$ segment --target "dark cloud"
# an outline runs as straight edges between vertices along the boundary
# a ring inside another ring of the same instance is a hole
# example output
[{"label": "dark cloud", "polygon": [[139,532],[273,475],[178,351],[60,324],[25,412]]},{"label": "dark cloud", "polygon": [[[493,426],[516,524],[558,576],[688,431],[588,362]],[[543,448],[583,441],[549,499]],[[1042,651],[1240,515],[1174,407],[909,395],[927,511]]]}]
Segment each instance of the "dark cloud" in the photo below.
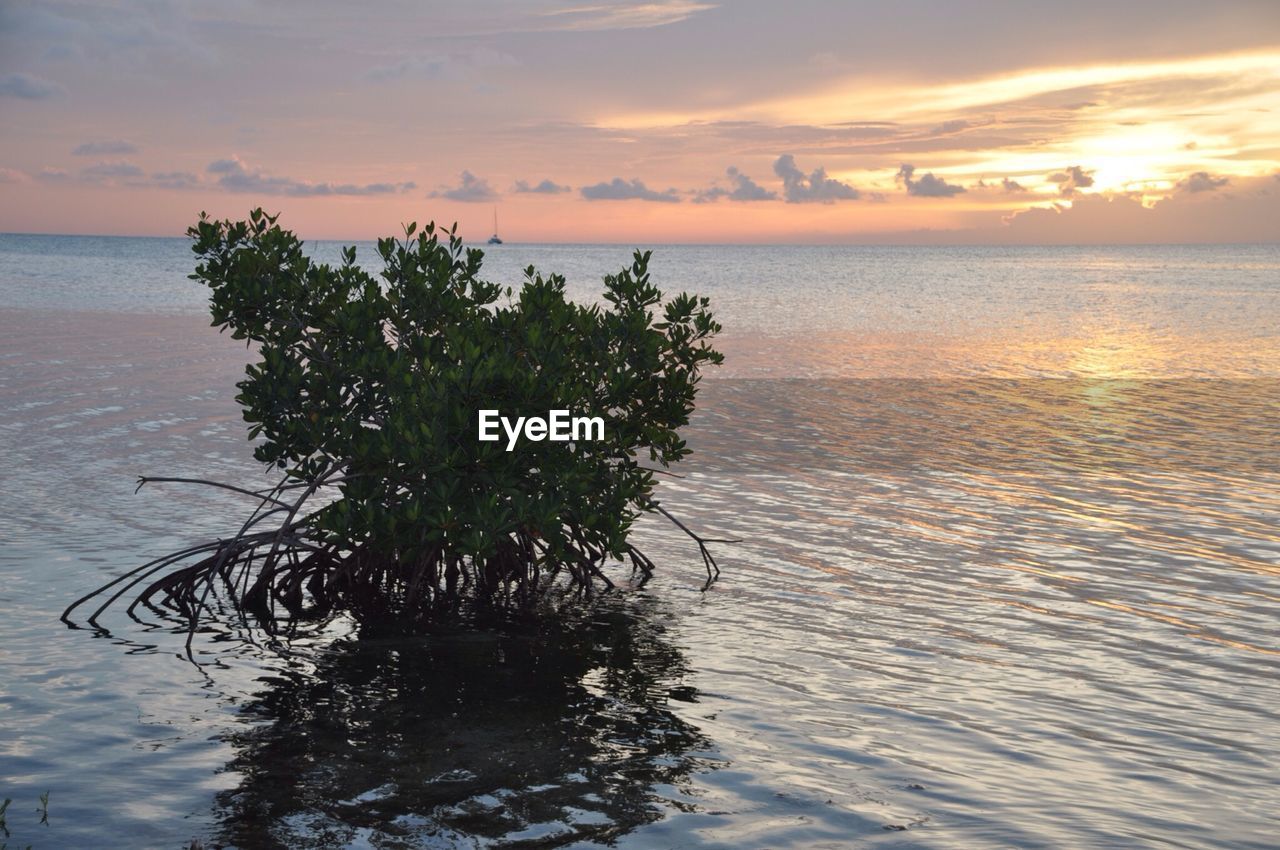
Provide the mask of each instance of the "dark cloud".
[{"label": "dark cloud", "polygon": [[224,174],[240,172],[245,170],[242,162],[235,158],[230,159],[222,159],[211,162],[206,168],[206,172],[214,174]]},{"label": "dark cloud", "polygon": [[720,186],[698,191],[693,199],[695,203],[713,202],[722,198],[732,201],[741,201],[745,202],[774,200],[778,197],[776,192],[766,189],[758,184],[734,166],[730,166],[725,172],[732,186],[727,188]]},{"label": "dark cloud", "polygon": [[785,153],[774,162],[774,173],[783,180],[784,187],[783,196],[788,203],[814,202],[831,203],[840,200],[855,200],[861,197],[861,191],[850,185],[828,177],[823,167],[816,168],[807,176],[797,167],[793,156]]},{"label": "dark cloud", "polygon": [[530,194],[556,194],[565,193],[571,191],[570,186],[555,183],[549,179],[545,179],[538,183],[533,185],[528,182],[523,180],[517,180],[512,189],[513,193]]},{"label": "dark cloud", "polygon": [[42,182],[56,184],[67,183],[71,181],[72,177],[66,170],[50,167],[43,167],[39,173],[35,175],[36,179]]},{"label": "dark cloud", "polygon": [[1004,177],[997,183],[988,183],[984,179],[980,179],[974,184],[970,188],[978,190],[1000,190],[1006,194],[1021,194],[1027,191],[1023,185],[1008,177]]},{"label": "dark cloud", "polygon": [[[100,0],[93,3],[0,3],[0,33],[27,47],[38,49],[43,60],[74,61],[101,66],[107,63],[135,68],[156,60],[176,61],[188,65],[194,61],[206,61],[215,57],[205,31],[199,29],[191,4],[142,0]],[[225,3],[221,12],[231,11]]]},{"label": "dark cloud", "polygon": [[413,182],[394,183],[350,184],[315,183],[268,175],[259,170],[249,168],[238,158],[215,160],[205,169],[208,173],[218,175],[217,184],[222,189],[233,192],[302,197],[379,195],[402,192],[416,188]]},{"label": "dark cloud", "polygon": [[1204,171],[1198,171],[1189,175],[1177,184],[1177,188],[1188,192],[1195,193],[1213,191],[1228,185],[1230,181],[1228,177],[1215,177]]},{"label": "dark cloud", "polygon": [[1079,165],[1068,166],[1064,171],[1048,175],[1047,180],[1059,184],[1060,193],[1064,196],[1070,196],[1079,189],[1091,187],[1094,183],[1092,172],[1087,172]]},{"label": "dark cloud", "polygon": [[431,198],[442,198],[450,200],[469,203],[490,202],[497,200],[499,196],[486,179],[480,178],[465,169],[460,175],[460,181],[457,186],[434,191],[427,195]]},{"label": "dark cloud", "polygon": [[90,182],[96,182],[110,180],[141,177],[145,172],[135,164],[124,161],[111,161],[109,162],[100,162],[82,169],[79,174],[81,179]]},{"label": "dark cloud", "polygon": [[198,176],[189,172],[157,172],[150,175],[150,184],[156,188],[175,189],[181,189],[192,188],[199,185],[200,181]]},{"label": "dark cloud", "polygon": [[585,200],[638,200],[671,203],[680,202],[676,189],[669,189],[664,192],[659,192],[648,188],[638,178],[628,182],[620,178],[615,178],[611,181],[582,187],[579,191]]},{"label": "dark cloud", "polygon": [[139,153],[138,148],[130,142],[122,140],[101,140],[97,141],[86,142],[76,147],[71,154],[78,156],[113,155],[126,155]]},{"label": "dark cloud", "polygon": [[0,80],[0,96],[17,98],[29,100],[42,100],[51,98],[65,93],[65,89],[57,83],[24,73],[11,73]]},{"label": "dark cloud", "polygon": [[947,121],[935,127],[930,131],[929,135],[938,136],[952,135],[971,127],[970,121],[958,119]]},{"label": "dark cloud", "polygon": [[967,191],[964,187],[947,182],[931,173],[927,173],[918,179],[914,179],[915,165],[903,163],[900,168],[895,178],[903,183],[909,195],[921,197],[950,197]]}]

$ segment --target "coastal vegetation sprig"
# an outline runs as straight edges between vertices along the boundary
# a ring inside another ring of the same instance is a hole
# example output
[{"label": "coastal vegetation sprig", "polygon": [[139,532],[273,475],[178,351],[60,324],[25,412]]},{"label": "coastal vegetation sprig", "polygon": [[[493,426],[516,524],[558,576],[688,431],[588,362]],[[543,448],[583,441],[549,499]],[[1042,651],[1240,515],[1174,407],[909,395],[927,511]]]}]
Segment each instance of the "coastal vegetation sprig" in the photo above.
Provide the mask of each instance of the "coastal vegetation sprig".
[{"label": "coastal vegetation sprig", "polygon": [[[199,260],[193,278],[209,287],[213,325],[257,347],[257,357],[237,387],[257,460],[282,473],[279,484],[264,491],[189,478],[143,477],[139,483],[185,481],[212,484],[258,502],[235,535],[191,546],[144,565],[74,603],[64,615],[93,600],[89,623],[131,591],[130,616],[143,607],[184,617],[192,630],[217,596],[273,632],[281,623],[345,612],[366,624],[414,629],[458,608],[463,600],[505,605],[526,603],[556,583],[589,593],[594,585],[612,586],[602,569],[609,560],[624,560],[644,580],[655,566],[628,538],[642,512],[661,512],[697,542],[710,582],[719,571],[705,540],[670,515],[654,498],[654,474],[690,452],[677,431],[689,421],[703,368],[723,361],[710,342],[719,330],[706,299],[682,293],[666,300],[649,278],[649,252],[635,252],[632,265],[604,278],[603,305],[581,305],[566,298],[564,277],[528,268],[518,291],[481,279],[482,250],[464,248],[455,231],[407,225],[403,237],[377,241],[383,271],[376,277],[357,264],[355,247],[345,248],[337,266],[313,261],[296,235],[258,208],[243,222],[201,219],[188,232]],[[477,415],[484,409],[524,416],[567,410],[603,420],[601,439],[490,441],[477,439]]]},{"label": "coastal vegetation sprig", "polygon": [[[8,821],[8,809],[13,802],[11,798],[5,797],[0,803],[0,850],[9,850],[8,840],[11,836]],[[39,795],[39,807],[34,810],[40,816],[39,825],[49,827],[49,813],[48,809],[50,792],[47,790]],[[32,845],[25,845],[25,850],[32,850]]]}]

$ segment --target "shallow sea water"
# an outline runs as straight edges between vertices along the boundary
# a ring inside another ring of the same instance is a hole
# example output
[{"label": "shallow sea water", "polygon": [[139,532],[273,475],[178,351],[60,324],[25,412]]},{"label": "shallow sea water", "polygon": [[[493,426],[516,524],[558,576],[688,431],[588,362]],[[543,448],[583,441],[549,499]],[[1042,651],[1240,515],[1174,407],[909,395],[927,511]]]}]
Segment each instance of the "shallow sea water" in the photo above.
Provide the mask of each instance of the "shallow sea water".
[{"label": "shallow sea water", "polygon": [[[709,293],[722,311],[727,367],[705,384],[688,438],[696,454],[662,485],[663,500],[696,528],[744,541],[716,547],[724,576],[704,593],[698,553],[670,526],[646,521],[638,535],[661,571],[647,587],[606,595],[566,626],[397,641],[313,640],[288,659],[212,635],[197,644],[200,669],[184,659],[181,635],[113,618],[111,638],[65,628],[57,615],[78,594],[184,542],[224,533],[244,510],[237,499],[178,487],[133,489],[137,474],[167,473],[266,483],[250,456],[232,396],[246,351],[207,327],[184,241],[0,236],[0,612],[0,785],[13,847],[212,847],[542,847],[839,848],[1274,847],[1280,820],[1280,249],[1270,247],[1054,249],[658,248],[655,281]],[[629,255],[620,248],[509,245],[491,253],[494,278],[514,281],[527,263],[567,272],[575,294]],[[39,795],[48,790],[48,825],[40,824]]]}]

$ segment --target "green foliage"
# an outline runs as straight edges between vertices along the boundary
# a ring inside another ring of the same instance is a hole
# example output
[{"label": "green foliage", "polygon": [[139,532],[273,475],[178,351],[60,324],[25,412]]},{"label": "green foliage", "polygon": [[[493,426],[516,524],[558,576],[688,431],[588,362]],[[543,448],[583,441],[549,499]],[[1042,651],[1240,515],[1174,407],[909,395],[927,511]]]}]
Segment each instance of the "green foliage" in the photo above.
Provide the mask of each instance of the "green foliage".
[{"label": "green foliage", "polygon": [[[259,360],[247,367],[238,398],[257,444],[254,456],[304,485],[338,484],[339,496],[310,516],[310,531],[335,550],[370,553],[394,562],[467,560],[480,566],[529,550],[528,540],[550,561],[626,555],[628,531],[642,511],[653,508],[653,474],[643,463],[669,465],[689,453],[677,430],[689,422],[703,365],[723,362],[709,341],[719,330],[705,299],[683,294],[666,301],[649,279],[649,252],[636,252],[632,266],[604,279],[603,307],[567,301],[564,277],[528,270],[518,291],[481,279],[482,251],[464,248],[454,231],[406,226],[404,238],[377,242],[384,269],[377,278],[356,264],[356,248],[346,248],[337,267],[310,260],[297,237],[260,209],[240,223],[202,218],[189,232],[200,260],[193,278],[210,286],[213,325],[258,344]],[[505,443],[477,440],[477,411],[487,407],[508,416],[545,416],[552,408],[605,419],[605,440],[571,443],[520,440],[511,452]]]}]

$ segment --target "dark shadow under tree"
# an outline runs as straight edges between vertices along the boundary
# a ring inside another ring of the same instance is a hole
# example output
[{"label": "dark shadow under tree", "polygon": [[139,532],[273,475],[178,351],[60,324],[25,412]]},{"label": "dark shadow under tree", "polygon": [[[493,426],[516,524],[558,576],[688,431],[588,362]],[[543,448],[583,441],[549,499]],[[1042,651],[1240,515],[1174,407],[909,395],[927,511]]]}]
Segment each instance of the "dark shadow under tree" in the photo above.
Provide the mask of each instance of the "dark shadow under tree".
[{"label": "dark shadow under tree", "polygon": [[311,662],[282,670],[241,706],[241,723],[223,739],[236,753],[225,770],[238,781],[219,795],[217,841],[240,849],[348,847],[358,837],[376,847],[552,847],[608,844],[690,802],[692,777],[721,763],[712,741],[686,719],[701,696],[687,681],[684,653],[666,629],[671,617],[652,596],[639,593],[598,597],[561,615],[542,618],[532,630],[337,641]]}]

